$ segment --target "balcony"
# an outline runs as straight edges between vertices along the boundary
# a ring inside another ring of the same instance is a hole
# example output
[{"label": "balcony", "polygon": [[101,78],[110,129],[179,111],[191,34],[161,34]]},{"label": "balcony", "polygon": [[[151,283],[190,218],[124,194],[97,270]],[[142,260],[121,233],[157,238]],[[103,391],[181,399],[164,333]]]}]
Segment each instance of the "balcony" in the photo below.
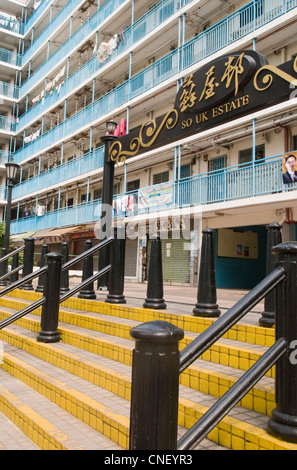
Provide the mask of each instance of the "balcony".
[{"label": "balcony", "polygon": [[0,48],[0,62],[2,62],[6,64],[7,66],[20,67],[21,67],[21,63],[22,57],[21,55],[15,52]]},{"label": "balcony", "polygon": [[[297,183],[285,186],[282,182],[282,156],[276,156],[264,160],[260,160],[253,164],[252,162],[207,173],[183,179],[178,182],[171,181],[132,192],[114,196],[114,216],[119,218],[143,214],[160,212],[172,209],[216,203],[285,192],[296,191]],[[101,213],[101,200],[90,202],[46,213],[42,216],[33,216],[12,221],[11,233],[15,234],[48,228],[61,227],[94,223],[99,220]]]},{"label": "balcony", "polygon": [[104,154],[103,147],[101,147],[81,157],[74,159],[69,162],[52,169],[48,171],[44,172],[37,176],[29,179],[18,184],[13,187],[12,196],[13,199],[17,199],[28,195],[33,192],[37,192],[40,193],[47,190],[51,186],[59,185],[64,183],[68,180],[77,179],[81,176],[99,168],[103,168],[103,162]]},{"label": "balcony", "polygon": [[6,133],[14,132],[15,130],[16,123],[15,122],[15,118],[13,117],[0,116],[0,134],[3,130]]},{"label": "balcony", "polygon": [[[75,33],[70,36],[68,40],[61,45],[25,82],[24,81],[20,88],[20,98],[27,94],[31,87],[36,84],[50,73],[57,65],[61,63],[77,49],[80,44],[84,43],[91,34],[94,33],[103,21],[114,13],[116,9],[118,9],[125,0],[107,0]],[[25,54],[28,61],[28,55],[31,48],[39,47],[45,39],[42,32],[40,41],[37,39]]]},{"label": "balcony", "polygon": [[19,35],[23,35],[24,33],[24,24],[17,20],[12,18],[10,18],[0,13],[0,29],[3,29],[10,32],[15,33]]},{"label": "balcony", "polygon": [[[67,138],[67,126],[72,133],[80,131],[82,127],[90,126],[93,120],[110,112],[117,107],[126,104],[128,100],[138,96],[177,74],[180,69],[185,69],[231,43],[250,32],[251,28],[258,27],[297,6],[297,0],[291,0],[285,3],[286,8],[279,8],[285,4],[279,0],[266,0],[265,6],[270,15],[253,16],[251,12],[256,8],[254,1],[228,17],[217,25],[205,31],[184,45],[180,55],[178,48],[116,88],[105,97],[101,98],[83,110],[68,119],[55,128],[42,135],[39,139],[16,152],[15,160],[19,163],[32,155],[40,153],[52,143]],[[72,74],[58,90],[54,90],[52,94],[48,95],[28,112],[21,116],[17,125],[17,131],[31,122],[52,106],[56,105],[57,101],[61,100],[75,89],[80,87],[84,78],[94,76],[100,67],[95,56],[82,67]],[[152,28],[151,16],[145,16],[125,32],[125,43],[119,48],[118,55],[131,44],[132,38],[139,40],[144,37],[148,29],[140,26],[147,26],[148,17]],[[239,30],[240,35],[233,35],[236,22],[243,25]],[[251,19],[247,26],[247,18]],[[106,106],[101,107],[104,101]],[[115,59],[112,56],[109,60]],[[228,29],[229,33],[225,34]]]}]

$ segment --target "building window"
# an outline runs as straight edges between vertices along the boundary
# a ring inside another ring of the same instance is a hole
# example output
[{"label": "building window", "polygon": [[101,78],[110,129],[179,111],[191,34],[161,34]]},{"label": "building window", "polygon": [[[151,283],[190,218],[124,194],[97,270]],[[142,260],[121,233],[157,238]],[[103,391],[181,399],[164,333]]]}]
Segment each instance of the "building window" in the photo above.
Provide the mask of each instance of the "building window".
[{"label": "building window", "polygon": [[[81,203],[83,203],[87,201],[87,194],[83,194],[82,196],[81,194]],[[91,195],[89,192],[88,200],[90,203],[91,199]]]},{"label": "building window", "polygon": [[140,187],[140,179],[136,179],[138,180],[132,180],[134,181],[127,182],[127,192],[138,190]]},{"label": "building window", "polygon": [[[241,150],[239,153],[239,164],[247,163],[251,161],[252,161],[253,157],[253,150],[254,149],[250,148],[249,149]],[[264,144],[262,145],[256,146],[255,159],[257,161],[265,158],[265,146]]]},{"label": "building window", "polygon": [[159,184],[162,183],[169,181],[169,171],[167,171],[153,175],[153,185]]}]

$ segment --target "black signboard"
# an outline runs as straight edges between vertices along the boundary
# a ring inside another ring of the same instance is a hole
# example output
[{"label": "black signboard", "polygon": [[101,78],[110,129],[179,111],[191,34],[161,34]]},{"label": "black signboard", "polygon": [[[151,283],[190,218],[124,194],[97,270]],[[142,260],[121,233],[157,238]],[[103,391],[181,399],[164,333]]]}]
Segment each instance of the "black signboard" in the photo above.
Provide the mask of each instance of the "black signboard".
[{"label": "black signboard", "polygon": [[182,85],[177,93],[173,109],[161,117],[154,120],[150,120],[114,142],[110,149],[110,158],[117,163],[125,161],[125,159],[148,150],[176,141],[237,118],[282,102],[288,100],[297,85],[297,58],[277,66],[269,65],[266,57],[254,51],[244,50],[218,58],[184,79]]}]

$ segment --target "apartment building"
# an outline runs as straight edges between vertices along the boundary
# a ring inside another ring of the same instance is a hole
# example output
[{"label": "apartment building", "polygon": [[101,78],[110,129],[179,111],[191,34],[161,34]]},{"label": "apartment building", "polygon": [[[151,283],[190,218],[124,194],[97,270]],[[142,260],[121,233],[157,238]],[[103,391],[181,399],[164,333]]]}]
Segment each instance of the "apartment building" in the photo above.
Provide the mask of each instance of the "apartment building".
[{"label": "apartment building", "polygon": [[[101,212],[104,147],[100,138],[106,134],[106,122],[114,121],[121,126],[119,139],[128,141],[141,126],[151,126],[172,110],[184,90],[189,95],[191,78],[197,76],[206,100],[206,86],[214,85],[214,71],[223,56],[233,71],[226,76],[226,94],[228,81],[235,85],[242,62],[231,62],[236,55],[255,53],[274,70],[288,70],[283,64],[294,62],[297,51],[297,0],[254,0],[250,2],[227,0],[167,0],[146,2],[138,0],[0,0],[0,122],[1,182],[0,207],[5,218],[5,160],[12,159],[20,165],[19,179],[13,189],[11,235],[15,243],[32,234],[37,244],[48,243],[51,251],[59,249],[60,241],[68,241],[71,257],[82,252],[87,239],[96,239],[96,228]],[[158,220],[161,228],[164,282],[196,284],[202,228],[214,228],[218,287],[251,288],[265,273],[267,224],[276,222],[282,225],[282,238],[295,240],[297,215],[296,183],[283,184],[284,155],[297,151],[297,123],[295,83],[283,73],[287,86],[286,93],[278,100],[269,99],[259,108],[244,108],[244,101],[237,100],[240,114],[223,112],[224,118],[208,125],[205,108],[194,118],[201,127],[133,153],[115,167],[114,190],[114,223],[125,222],[134,233],[126,239],[126,279],[141,281],[146,278],[150,247],[149,226]],[[190,225],[174,227],[174,222],[181,214]],[[188,117],[180,122],[184,128],[192,127]]]}]

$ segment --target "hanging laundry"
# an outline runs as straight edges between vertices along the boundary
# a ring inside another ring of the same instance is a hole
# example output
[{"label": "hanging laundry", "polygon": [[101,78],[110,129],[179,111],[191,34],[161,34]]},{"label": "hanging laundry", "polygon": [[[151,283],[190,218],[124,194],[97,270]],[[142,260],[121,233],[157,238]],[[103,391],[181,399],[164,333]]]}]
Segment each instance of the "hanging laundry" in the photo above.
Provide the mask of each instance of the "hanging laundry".
[{"label": "hanging laundry", "polygon": [[105,42],[103,42],[98,46],[97,56],[100,63],[104,63],[112,53],[112,48],[110,44]]},{"label": "hanging laundry", "polygon": [[24,137],[24,142],[25,144],[29,143],[33,141],[39,137],[41,133],[41,129],[38,130],[26,137]]},{"label": "hanging laundry", "polygon": [[126,135],[126,119],[122,118],[124,119],[121,119],[119,124],[117,126],[113,134],[115,136],[120,137]]}]

